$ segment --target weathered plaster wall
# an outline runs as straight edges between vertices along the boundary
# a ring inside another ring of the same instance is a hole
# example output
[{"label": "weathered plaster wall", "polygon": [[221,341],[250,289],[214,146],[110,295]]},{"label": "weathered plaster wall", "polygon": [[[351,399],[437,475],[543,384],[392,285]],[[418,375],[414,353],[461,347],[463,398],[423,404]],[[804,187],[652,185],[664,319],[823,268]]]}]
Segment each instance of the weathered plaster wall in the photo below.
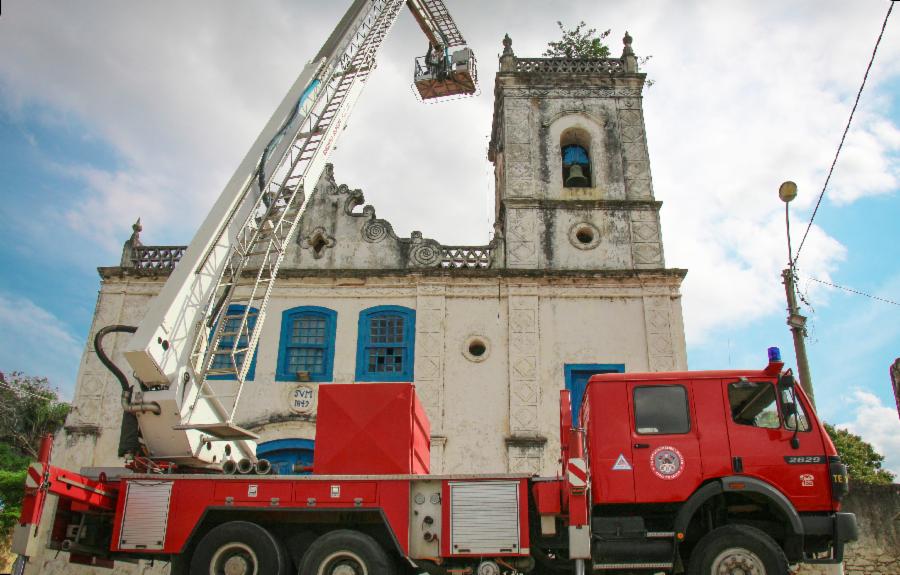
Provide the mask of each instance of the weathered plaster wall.
[{"label": "weathered plaster wall", "polygon": [[[444,471],[505,471],[508,465],[503,441],[508,434],[555,438],[558,390],[564,386],[565,363],[621,363],[634,372],[657,366],[686,368],[676,277],[644,275],[642,287],[627,277],[573,278],[435,275],[430,277],[404,275],[284,278],[275,291],[257,352],[255,378],[245,385],[237,419],[261,434],[261,441],[290,437],[314,437],[313,418],[296,418],[288,409],[290,395],[297,382],[275,380],[282,312],[300,305],[322,306],[337,311],[334,369],[334,382],[353,382],[355,375],[359,313],[377,305],[398,305],[417,310],[415,378],[435,436],[447,438],[445,454],[436,453]],[[89,343],[82,363],[73,412],[66,426],[70,435],[85,436],[90,446],[84,454],[74,445],[57,454],[69,467],[113,465],[120,415],[118,384],[100,363]],[[93,330],[112,323],[136,324],[153,294],[162,286],[162,278],[133,278],[126,274],[104,280]],[[475,336],[484,342],[488,352],[478,359],[467,353],[466,343]],[[530,470],[552,472],[555,467],[555,448],[550,444],[543,462]],[[115,358],[127,336],[115,335],[107,340]],[[93,449],[93,441],[104,441],[104,448]],[[213,384],[224,388],[233,384],[219,381]]]},{"label": "weathered plaster wall", "polygon": [[[900,575],[900,485],[877,486],[852,483],[850,493],[844,503],[843,510],[856,513],[861,533],[859,541],[848,545],[845,551],[844,571],[846,575]],[[802,575],[833,575],[825,566],[804,565],[798,572]]]}]

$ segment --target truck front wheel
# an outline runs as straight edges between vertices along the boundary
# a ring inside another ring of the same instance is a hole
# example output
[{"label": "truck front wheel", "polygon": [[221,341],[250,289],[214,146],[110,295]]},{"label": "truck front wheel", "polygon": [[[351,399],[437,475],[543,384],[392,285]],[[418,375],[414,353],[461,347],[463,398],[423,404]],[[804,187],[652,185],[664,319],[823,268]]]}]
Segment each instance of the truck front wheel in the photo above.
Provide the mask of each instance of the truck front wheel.
[{"label": "truck front wheel", "polygon": [[702,538],[691,553],[688,568],[688,575],[788,575],[788,565],[784,552],[774,540],[761,530],[745,525],[727,525],[711,531]]},{"label": "truck front wheel", "polygon": [[303,557],[299,573],[303,575],[396,575],[396,566],[380,544],[367,534],[350,530],[337,530],[324,534],[312,543]]},{"label": "truck front wheel", "polygon": [[191,560],[190,575],[286,575],[288,561],[280,543],[268,530],[256,524],[244,521],[232,521],[218,526],[205,535],[198,545]]}]

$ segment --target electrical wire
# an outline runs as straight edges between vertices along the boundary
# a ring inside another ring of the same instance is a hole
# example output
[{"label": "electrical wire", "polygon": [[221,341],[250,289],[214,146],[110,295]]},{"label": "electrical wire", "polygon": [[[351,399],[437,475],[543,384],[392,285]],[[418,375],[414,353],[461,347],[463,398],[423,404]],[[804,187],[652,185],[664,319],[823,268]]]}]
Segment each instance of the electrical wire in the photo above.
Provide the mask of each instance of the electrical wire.
[{"label": "electrical wire", "polygon": [[887,13],[884,19],[882,27],[876,42],[863,79],[859,89],[847,123],[821,192],[820,193],[809,222],[793,260],[794,265],[798,259],[814,220],[831,178],[850,127],[873,63],[887,24],[892,11],[894,2],[892,1],[889,6]]},{"label": "electrical wire", "polygon": [[850,288],[838,285],[814,278],[809,277],[809,280],[855,294],[860,295],[889,304],[900,306],[900,303],[892,300],[873,295]]}]

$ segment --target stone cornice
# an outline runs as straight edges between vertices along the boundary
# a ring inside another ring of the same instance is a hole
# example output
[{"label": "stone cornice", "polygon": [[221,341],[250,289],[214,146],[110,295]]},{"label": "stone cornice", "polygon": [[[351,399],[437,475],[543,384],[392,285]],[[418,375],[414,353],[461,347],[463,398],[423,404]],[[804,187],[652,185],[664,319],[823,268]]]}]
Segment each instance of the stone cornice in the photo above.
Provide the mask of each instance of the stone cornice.
[{"label": "stone cornice", "polygon": [[[279,279],[306,278],[358,278],[362,279],[383,277],[392,278],[406,277],[419,278],[495,278],[535,280],[544,279],[593,279],[636,280],[645,281],[649,280],[680,281],[685,278],[688,270],[679,268],[641,269],[545,270],[498,268],[494,269],[474,268],[448,269],[444,268],[408,269],[283,269],[279,273]],[[132,278],[163,279],[169,275],[167,270],[147,270],[115,266],[115,267],[98,267],[98,272],[102,280],[126,280]],[[252,276],[256,274],[256,270],[246,270],[245,276]]]},{"label": "stone cornice", "polygon": [[507,198],[502,201],[505,207],[521,208],[572,209],[594,209],[617,210],[634,210],[657,211],[661,209],[663,202],[652,200],[574,200],[519,198]]}]

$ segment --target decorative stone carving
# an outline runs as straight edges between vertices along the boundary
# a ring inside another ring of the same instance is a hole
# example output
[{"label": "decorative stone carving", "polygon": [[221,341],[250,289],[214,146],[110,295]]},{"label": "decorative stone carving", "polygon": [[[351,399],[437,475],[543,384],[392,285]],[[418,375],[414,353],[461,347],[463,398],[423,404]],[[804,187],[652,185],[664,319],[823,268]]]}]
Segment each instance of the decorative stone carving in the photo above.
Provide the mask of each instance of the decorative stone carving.
[{"label": "decorative stone carving", "polygon": [[421,232],[415,231],[411,235],[412,246],[410,250],[409,262],[412,267],[434,267],[440,265],[442,258],[442,250],[440,244],[433,240],[423,240]]},{"label": "decorative stone carving", "polygon": [[652,185],[643,119],[638,99],[623,99],[618,101],[618,123],[620,138],[622,145],[622,154],[625,170],[626,198],[631,199],[652,199]]},{"label": "decorative stone carving", "polygon": [[664,268],[664,263],[662,249],[662,243],[657,212],[652,210],[634,210],[630,211],[631,230],[632,256],[635,268]]},{"label": "decorative stone carving", "polygon": [[[539,357],[538,296],[525,293],[518,295],[510,294],[508,303],[509,325],[509,414],[510,433],[512,437],[532,437],[537,435],[539,430],[538,411],[541,396],[538,378],[539,366]],[[512,469],[513,459],[511,455],[510,465]]]},{"label": "decorative stone carving", "polygon": [[324,254],[324,249],[334,247],[335,243],[334,237],[330,236],[323,227],[319,226],[306,236],[301,239],[301,248],[311,250],[314,258],[321,258]]},{"label": "decorative stone carving", "polygon": [[507,219],[506,241],[507,251],[507,266],[513,268],[536,267],[538,262],[537,255],[537,242],[538,238],[537,225],[537,212],[530,209],[509,209]]},{"label": "decorative stone carving", "polygon": [[647,344],[648,362],[650,371],[672,371],[675,367],[675,355],[671,328],[670,305],[669,297],[644,297],[644,306],[645,326],[647,337]]},{"label": "decorative stone carving", "polygon": [[371,243],[376,243],[381,241],[392,234],[392,228],[387,221],[380,219],[373,219],[366,222],[362,229],[362,236],[365,241]]},{"label": "decorative stone carving", "polygon": [[492,241],[488,246],[442,246],[441,263],[441,268],[487,268],[491,267],[491,260],[496,241]]},{"label": "decorative stone carving", "polygon": [[530,73],[566,73],[589,74],[614,74],[624,72],[624,63],[621,59],[613,58],[560,58],[517,58],[515,71]]},{"label": "decorative stone carving", "polygon": [[525,144],[530,143],[532,134],[531,117],[531,111],[529,107],[525,106],[512,106],[507,108],[505,117],[506,129],[506,140],[507,146],[514,144]]},{"label": "decorative stone carving", "polygon": [[644,244],[635,244],[633,248],[634,259],[636,267],[662,267],[661,249],[659,244],[648,243]]},{"label": "decorative stone carving", "polygon": [[140,233],[142,229],[141,219],[139,217],[132,226],[133,233],[123,246],[123,251],[120,265],[123,267],[132,267],[134,255],[133,250],[143,245],[140,240]]},{"label": "decorative stone carving", "polygon": [[526,438],[510,437],[506,439],[509,464],[509,472],[516,473],[539,474],[542,470],[542,464],[544,448],[546,444],[546,438],[542,437]]},{"label": "decorative stone carving", "polygon": [[657,242],[659,238],[659,229],[656,222],[642,222],[638,221],[633,223],[632,230],[632,241],[637,242]]},{"label": "decorative stone carving", "polygon": [[414,366],[416,387],[431,424],[432,433],[440,435],[443,429],[443,397],[444,373],[443,364],[444,350],[445,285],[419,284],[416,307],[416,348]]},{"label": "decorative stone carving", "polygon": [[641,96],[641,88],[610,88],[586,86],[577,88],[557,87],[513,87],[504,89],[504,96],[511,98],[584,98],[588,97],[605,98],[635,98]]},{"label": "decorative stone carving", "polygon": [[148,270],[164,272],[168,273],[173,270],[184,254],[187,246],[137,246],[132,249],[132,263],[130,267],[142,270]]}]

